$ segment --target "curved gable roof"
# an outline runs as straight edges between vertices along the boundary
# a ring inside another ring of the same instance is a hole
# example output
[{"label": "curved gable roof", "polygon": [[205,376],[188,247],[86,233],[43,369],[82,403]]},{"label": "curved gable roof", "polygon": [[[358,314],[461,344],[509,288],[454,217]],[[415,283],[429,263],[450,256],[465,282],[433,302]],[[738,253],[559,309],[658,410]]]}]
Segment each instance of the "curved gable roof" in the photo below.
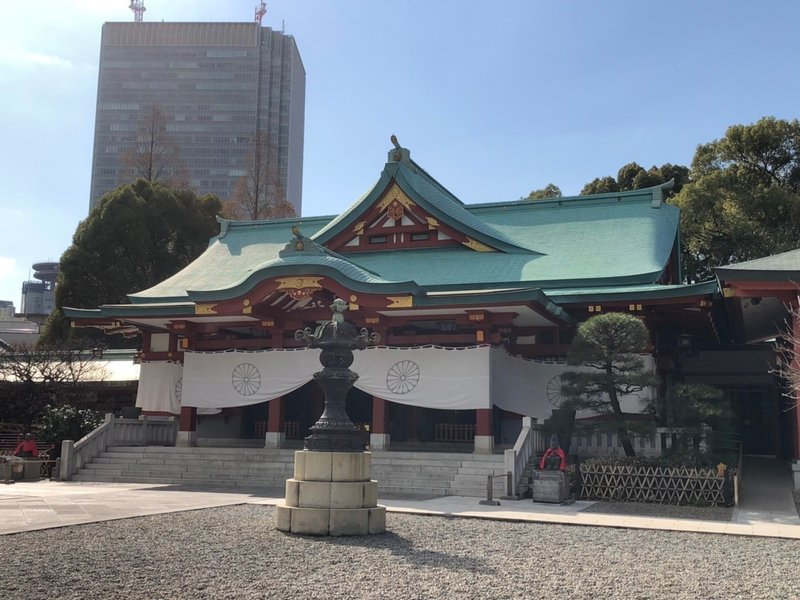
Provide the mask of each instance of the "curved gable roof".
[{"label": "curved gable roof", "polygon": [[502,252],[515,253],[540,254],[533,248],[516,242],[471,213],[459,199],[410,159],[408,149],[399,149],[401,152],[390,152],[390,160],[385,166],[378,181],[370,190],[343,213],[314,235],[312,239],[321,244],[326,244],[341,233],[354,225],[378,200],[394,181],[412,200],[443,223],[488,246]]}]

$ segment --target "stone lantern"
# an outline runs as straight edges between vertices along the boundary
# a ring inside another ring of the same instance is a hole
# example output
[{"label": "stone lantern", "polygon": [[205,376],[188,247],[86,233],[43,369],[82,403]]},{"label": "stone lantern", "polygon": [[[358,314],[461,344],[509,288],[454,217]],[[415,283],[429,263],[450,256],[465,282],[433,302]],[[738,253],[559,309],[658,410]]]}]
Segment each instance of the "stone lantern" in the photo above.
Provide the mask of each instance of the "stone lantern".
[{"label": "stone lantern", "polygon": [[286,495],[284,504],[276,506],[276,526],[279,530],[295,533],[319,535],[361,535],[385,532],[385,507],[377,506],[377,481],[371,479],[371,452],[364,452],[359,431],[347,415],[345,405],[347,393],[358,378],[358,374],[349,369],[353,361],[353,350],[362,350],[378,339],[376,334],[371,334],[365,329],[358,330],[344,319],[347,303],[337,298],[331,306],[333,313],[331,320],[323,322],[313,331],[309,328],[296,332],[295,337],[312,348],[321,348],[320,361],[324,369],[315,373],[314,378],[324,392],[325,404],[321,418],[310,428],[312,433],[305,440],[304,450],[295,453],[294,477],[286,481]]}]

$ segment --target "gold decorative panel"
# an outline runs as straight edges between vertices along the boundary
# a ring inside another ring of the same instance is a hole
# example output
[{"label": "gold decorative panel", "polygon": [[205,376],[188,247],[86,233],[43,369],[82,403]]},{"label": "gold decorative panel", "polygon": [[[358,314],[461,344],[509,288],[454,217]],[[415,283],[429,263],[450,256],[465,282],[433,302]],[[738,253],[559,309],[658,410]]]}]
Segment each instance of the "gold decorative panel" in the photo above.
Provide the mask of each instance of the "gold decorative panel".
[{"label": "gold decorative panel", "polygon": [[218,304],[195,304],[195,315],[213,315],[217,314],[216,308]]},{"label": "gold decorative panel", "polygon": [[323,277],[293,277],[295,278],[277,279],[278,285],[277,289],[281,290],[298,289],[306,288],[321,289],[322,287],[319,282]]},{"label": "gold decorative panel", "polygon": [[400,296],[398,297],[387,297],[387,301],[391,303],[387,305],[387,308],[409,308],[413,306],[413,296]]},{"label": "gold decorative panel", "polygon": [[377,207],[379,212],[383,212],[395,201],[406,209],[408,209],[416,204],[402,191],[402,189],[394,182]]},{"label": "gold decorative panel", "polygon": [[478,252],[495,252],[496,250],[490,247],[467,236],[466,240],[461,243],[471,249]]}]

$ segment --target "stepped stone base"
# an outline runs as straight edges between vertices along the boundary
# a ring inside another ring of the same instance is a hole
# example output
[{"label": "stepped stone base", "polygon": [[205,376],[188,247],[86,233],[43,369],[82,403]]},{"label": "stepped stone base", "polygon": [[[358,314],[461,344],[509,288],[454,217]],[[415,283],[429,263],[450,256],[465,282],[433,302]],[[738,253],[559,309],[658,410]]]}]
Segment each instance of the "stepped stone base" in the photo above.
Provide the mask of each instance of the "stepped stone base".
[{"label": "stepped stone base", "polygon": [[553,471],[546,470],[542,471],[533,471],[532,494],[534,502],[562,503],[566,502],[570,499],[568,479],[566,473],[559,471]]},{"label": "stepped stone base", "polygon": [[323,452],[302,450],[295,453],[294,478],[286,480],[286,495],[284,504],[276,506],[276,526],[277,530],[300,534],[341,536],[385,533],[385,507],[377,505],[377,481],[371,479],[371,452]]}]

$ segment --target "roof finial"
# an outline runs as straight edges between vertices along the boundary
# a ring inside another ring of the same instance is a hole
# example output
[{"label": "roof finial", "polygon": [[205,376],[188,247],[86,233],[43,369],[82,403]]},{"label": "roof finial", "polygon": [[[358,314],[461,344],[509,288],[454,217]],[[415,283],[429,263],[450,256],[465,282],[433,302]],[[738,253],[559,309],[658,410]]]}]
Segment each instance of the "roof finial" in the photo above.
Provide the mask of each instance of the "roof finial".
[{"label": "roof finial", "polygon": [[390,138],[390,140],[394,146],[395,148],[400,149],[401,147],[397,139],[396,135],[392,134]]}]

